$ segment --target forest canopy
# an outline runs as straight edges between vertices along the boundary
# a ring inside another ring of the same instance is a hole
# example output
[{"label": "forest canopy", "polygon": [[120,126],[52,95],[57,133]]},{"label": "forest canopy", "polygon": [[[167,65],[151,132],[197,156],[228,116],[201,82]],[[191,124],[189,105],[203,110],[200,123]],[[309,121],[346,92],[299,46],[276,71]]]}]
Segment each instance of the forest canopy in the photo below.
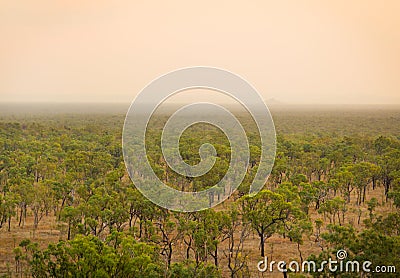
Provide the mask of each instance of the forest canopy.
[{"label": "forest canopy", "polygon": [[[257,169],[260,143],[253,125],[243,120],[248,130],[251,158],[245,179],[230,199],[212,209],[190,213],[171,212],[152,203],[137,190],[130,180],[122,157],[121,136],[124,115],[120,113],[2,113],[0,120],[0,273],[6,276],[59,277],[248,277],[258,275],[257,262],[266,256],[271,260],[299,260],[314,259],[317,263],[336,254],[337,250],[347,250],[347,260],[370,260],[374,266],[389,265],[400,271],[400,125],[400,109],[293,109],[271,110],[277,130],[277,151],[273,170],[263,190],[255,196],[248,196],[249,187]],[[229,143],[223,133],[214,127],[203,125],[193,126],[184,133],[180,141],[181,156],[189,164],[199,163],[198,147],[206,140],[213,144],[217,152],[217,161],[210,173],[198,178],[187,178],[173,172],[163,159],[159,141],[160,127],[164,120],[161,116],[149,132],[147,146],[148,158],[158,177],[171,187],[188,191],[202,190],[214,184],[223,177],[230,162]],[[358,273],[332,273],[325,271],[325,277],[359,277]],[[397,275],[385,273],[384,277]]]}]

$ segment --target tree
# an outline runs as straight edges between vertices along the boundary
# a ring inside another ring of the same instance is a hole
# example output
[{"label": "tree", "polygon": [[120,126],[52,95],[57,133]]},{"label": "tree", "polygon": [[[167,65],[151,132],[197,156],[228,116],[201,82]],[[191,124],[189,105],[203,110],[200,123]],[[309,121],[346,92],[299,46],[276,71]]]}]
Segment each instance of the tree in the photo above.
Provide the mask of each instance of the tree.
[{"label": "tree", "polygon": [[155,221],[155,225],[157,226],[161,233],[161,239],[159,244],[162,246],[161,254],[166,256],[168,268],[171,264],[173,251],[173,245],[177,242],[181,235],[177,230],[177,226],[176,222],[172,219],[171,214],[166,210],[162,210],[162,211]]},{"label": "tree", "polygon": [[351,167],[347,166],[345,167],[341,167],[340,171],[336,173],[336,179],[339,181],[340,185],[340,189],[348,204],[349,202],[350,204],[351,197],[351,193],[354,189],[354,176],[352,172],[351,171]]},{"label": "tree", "polygon": [[173,278],[188,277],[211,278],[216,278],[221,277],[221,273],[218,270],[215,265],[208,263],[203,263],[197,264],[192,261],[185,261],[183,262],[173,263],[168,273],[168,277]]},{"label": "tree", "polygon": [[344,215],[347,210],[346,204],[344,200],[340,197],[335,197],[335,198],[328,200],[323,203],[318,211],[318,213],[320,213],[324,214],[324,218],[328,213],[330,223],[336,224],[336,218],[338,219],[339,225],[343,225],[341,224],[344,223]]},{"label": "tree", "polygon": [[222,252],[228,261],[228,268],[230,272],[230,277],[237,277],[239,273],[246,273],[248,270],[247,261],[249,253],[245,251],[244,246],[245,241],[248,237],[250,232],[250,227],[248,223],[242,221],[243,216],[238,209],[236,203],[233,203],[228,212],[224,213],[223,217],[224,219],[224,225],[222,231],[223,237],[223,241],[227,241],[228,248]]},{"label": "tree", "polygon": [[388,194],[391,187],[392,181],[400,177],[400,149],[395,149],[389,148],[382,154],[384,155],[379,156],[379,163],[378,161],[381,171],[381,175],[385,191],[385,194],[388,199]]},{"label": "tree", "polygon": [[104,242],[97,237],[91,235],[87,236],[78,235],[74,239],[67,242],[61,241],[56,244],[51,244],[43,251],[39,249],[37,244],[29,241],[30,240],[21,242],[20,246],[26,249],[17,248],[15,253],[19,260],[25,260],[31,266],[31,275],[34,277],[139,277],[163,277],[164,273],[162,261],[160,260],[157,246],[136,242],[132,237],[116,232],[109,235]]},{"label": "tree", "polygon": [[42,219],[44,215],[48,213],[51,209],[54,203],[53,193],[50,187],[45,183],[39,182],[33,186],[31,194],[32,193],[30,206],[33,212],[34,216],[34,229],[37,229],[39,223]]},{"label": "tree", "polygon": [[197,264],[201,262],[208,262],[208,254],[213,258],[215,266],[218,267],[218,247],[219,243],[222,239],[222,235],[221,230],[223,229],[224,223],[223,213],[210,210],[205,210],[185,215],[180,214],[178,217],[179,224],[178,231],[181,233],[183,242],[186,246],[186,259],[190,259],[190,251],[194,252],[194,257]]},{"label": "tree", "polygon": [[312,225],[310,221],[308,220],[300,220],[292,223],[285,228],[288,230],[287,236],[291,239],[290,240],[296,243],[300,258],[301,263],[303,262],[303,258],[300,246],[304,242],[303,237],[306,236],[310,236],[310,235],[312,231]]},{"label": "tree", "polygon": [[374,197],[370,199],[367,203],[369,214],[370,219],[374,218],[373,217],[373,213],[376,207],[380,205],[379,204],[378,200]]},{"label": "tree", "polygon": [[276,193],[269,190],[263,190],[254,196],[244,196],[241,200],[241,205],[243,212],[243,221],[249,223],[251,227],[257,234],[260,240],[260,256],[265,257],[265,241],[280,229],[285,221],[287,221],[296,216],[299,212],[299,208],[295,206],[295,203],[291,202],[287,202],[282,194]]},{"label": "tree", "polygon": [[393,183],[393,187],[391,191],[388,194],[388,198],[392,199],[393,200],[393,204],[397,207],[396,208],[400,209],[400,178],[397,178]]},{"label": "tree", "polygon": [[0,196],[0,228],[2,228],[3,224],[7,223],[7,230],[11,232],[11,219],[16,213],[15,209],[17,205],[19,202],[20,197],[16,194],[11,192],[9,192],[4,196]]},{"label": "tree", "polygon": [[368,185],[372,182],[374,177],[379,170],[379,167],[372,163],[363,161],[350,166],[350,171],[352,172],[354,184],[357,189],[357,205],[359,205],[363,202],[365,201],[366,195],[366,189]]}]

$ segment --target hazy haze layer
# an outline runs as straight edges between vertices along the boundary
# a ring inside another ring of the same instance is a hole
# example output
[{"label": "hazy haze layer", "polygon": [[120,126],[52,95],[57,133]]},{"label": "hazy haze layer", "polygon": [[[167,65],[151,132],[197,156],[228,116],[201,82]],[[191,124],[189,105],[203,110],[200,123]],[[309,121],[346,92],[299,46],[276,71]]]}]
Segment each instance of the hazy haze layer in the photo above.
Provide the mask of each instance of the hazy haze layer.
[{"label": "hazy haze layer", "polygon": [[273,98],[283,103],[340,103],[389,104],[400,103],[400,16],[400,1],[395,0],[381,1],[254,1],[250,2],[222,1],[68,1],[16,1],[4,0],[0,5],[0,101],[49,102],[130,102],[139,91],[152,80],[160,75],[178,68],[199,65],[214,66],[232,71],[242,76],[255,86],[265,99]]}]

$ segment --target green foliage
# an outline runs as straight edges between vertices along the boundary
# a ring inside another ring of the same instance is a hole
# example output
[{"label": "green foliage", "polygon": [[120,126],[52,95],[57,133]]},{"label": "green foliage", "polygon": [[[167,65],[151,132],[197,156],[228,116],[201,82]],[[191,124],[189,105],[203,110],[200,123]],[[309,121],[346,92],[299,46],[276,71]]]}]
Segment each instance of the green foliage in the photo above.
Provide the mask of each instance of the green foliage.
[{"label": "green foliage", "polygon": [[[34,277],[45,277],[49,276],[54,277],[163,277],[163,267],[157,247],[152,245],[135,241],[132,237],[119,233],[113,233],[103,241],[96,237],[92,236],[78,236],[68,242],[62,241],[56,244],[50,244],[46,250],[39,250],[36,244],[25,241],[21,242],[20,246],[26,249],[27,254],[24,258],[31,267],[31,275]],[[19,248],[15,249],[16,259],[20,260],[22,256]]]},{"label": "green foliage", "polygon": [[[254,196],[246,196],[259,164],[260,144],[255,127],[248,119],[241,119],[248,131],[251,155],[246,175],[242,183],[227,203],[215,209],[192,213],[173,213],[154,205],[131,184],[123,162],[121,146],[121,129],[124,116],[100,115],[73,115],[0,118],[0,232],[12,232],[17,224],[20,228],[31,229],[25,224],[27,217],[33,217],[33,230],[39,229],[50,219],[56,219],[62,240],[43,249],[41,245],[24,239],[14,250],[15,274],[43,277],[219,277],[228,274],[232,277],[246,277],[254,274],[253,263],[255,248],[248,248],[249,241],[255,236],[260,243],[261,256],[266,255],[265,245],[271,236],[296,243],[302,261],[302,246],[311,236],[313,222],[316,230],[315,241],[324,251],[314,256],[318,261],[333,255],[339,249],[348,250],[349,258],[372,259],[374,264],[394,264],[399,270],[400,202],[400,148],[398,116],[383,111],[384,116],[365,121],[358,113],[347,112],[353,116],[333,117],[336,112],[287,112],[276,112],[278,133],[275,165],[263,191]],[[212,143],[216,150],[216,163],[210,172],[202,177],[188,178],[177,174],[169,168],[162,155],[160,147],[161,127],[166,118],[155,118],[155,128],[148,130],[147,142],[148,158],[158,177],[171,187],[187,191],[203,190],[218,182],[225,174],[231,158],[231,151],[225,135],[216,128],[201,124],[193,126],[186,130],[180,141],[181,156],[189,164],[193,165],[201,161],[197,149],[205,142]],[[210,199],[218,200],[233,189],[219,188]],[[359,225],[354,225],[354,211],[359,218]],[[383,199],[375,190],[383,188]]]},{"label": "green foliage", "polygon": [[299,207],[299,198],[295,186],[292,187],[291,184],[286,184],[286,187],[282,186],[281,190],[275,192],[268,190],[264,190],[253,196],[246,196],[241,199],[241,206],[243,213],[243,220],[249,223],[253,230],[256,232],[260,239],[261,258],[265,256],[264,250],[265,240],[267,239],[276,233],[285,233],[285,226],[290,225],[290,222],[293,222],[304,217],[303,213]]},{"label": "green foliage", "polygon": [[388,198],[392,199],[395,206],[399,209],[400,209],[400,177],[398,178],[396,178],[393,183],[393,186],[392,190],[388,193]]},{"label": "green foliage", "polygon": [[183,261],[185,262],[176,263],[172,264],[170,269],[168,273],[169,278],[191,277],[206,278],[216,278],[221,277],[221,274],[215,266],[216,265],[203,263],[197,264],[192,261]]},{"label": "green foliage", "polygon": [[[314,260],[319,263],[323,260],[328,260],[329,257],[336,259],[335,255],[338,250],[346,250],[348,255],[344,262],[351,260],[361,262],[368,261],[373,262],[369,269],[374,270],[376,266],[394,266],[398,270],[400,266],[400,238],[398,235],[394,236],[389,235],[384,229],[376,225],[372,228],[363,230],[362,232],[358,232],[351,226],[328,225],[329,232],[322,234],[322,236],[329,244],[329,248],[318,255],[311,255],[307,260]],[[361,273],[343,273],[339,272],[332,274],[341,277],[358,277]],[[379,277],[397,277],[395,273],[374,273],[374,276]],[[329,271],[324,272],[325,277],[329,277]],[[321,273],[313,273],[317,276],[321,275]],[[317,264],[319,268],[321,264]]]}]

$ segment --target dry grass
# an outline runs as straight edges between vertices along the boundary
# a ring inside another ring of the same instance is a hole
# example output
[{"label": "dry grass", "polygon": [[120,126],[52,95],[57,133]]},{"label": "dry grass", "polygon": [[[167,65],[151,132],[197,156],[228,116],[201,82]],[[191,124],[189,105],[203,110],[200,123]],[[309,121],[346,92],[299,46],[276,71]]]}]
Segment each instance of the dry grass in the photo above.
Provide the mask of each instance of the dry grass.
[{"label": "dry grass", "polygon": [[18,246],[21,241],[25,239],[30,239],[31,241],[38,242],[41,248],[45,248],[50,243],[56,242],[62,238],[55,216],[45,216],[41,221],[37,230],[35,231],[33,227],[33,216],[28,214],[25,225],[24,227],[19,227],[16,218],[11,223],[11,229],[10,233],[5,226],[0,231],[0,275],[8,274],[8,269],[14,271],[15,263],[13,252],[14,248]]}]

